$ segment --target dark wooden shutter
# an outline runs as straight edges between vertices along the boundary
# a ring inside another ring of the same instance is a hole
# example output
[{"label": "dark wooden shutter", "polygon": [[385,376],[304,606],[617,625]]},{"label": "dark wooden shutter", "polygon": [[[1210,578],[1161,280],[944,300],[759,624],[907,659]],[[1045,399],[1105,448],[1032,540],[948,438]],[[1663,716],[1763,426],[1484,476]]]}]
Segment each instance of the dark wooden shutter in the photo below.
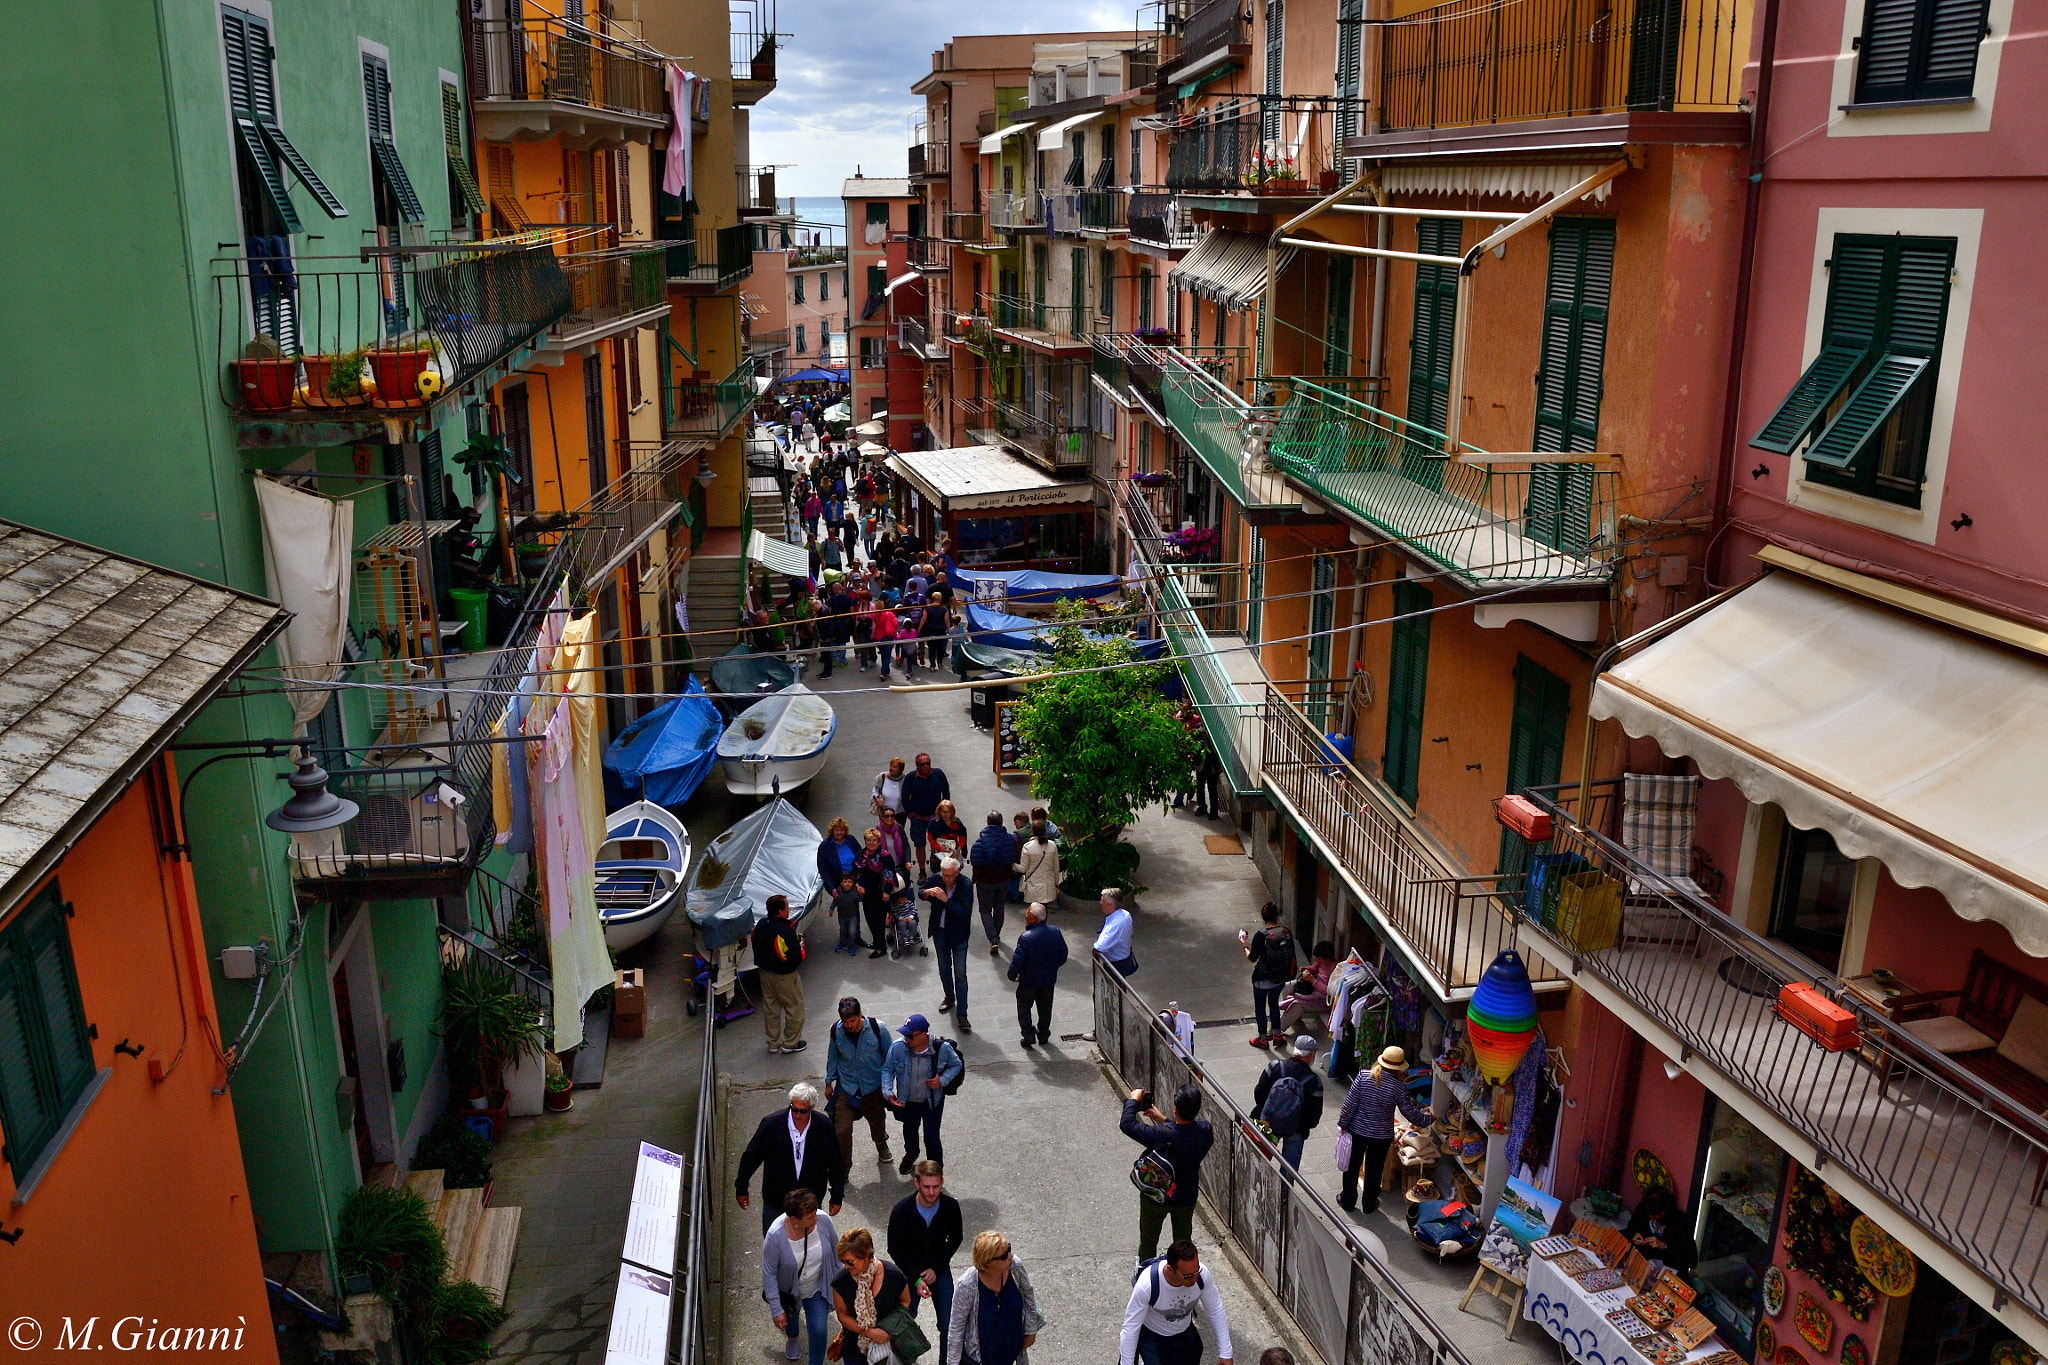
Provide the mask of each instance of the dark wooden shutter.
[{"label": "dark wooden shutter", "polygon": [[70,948],[66,919],[68,908],[52,882],[22,909],[0,939],[0,1126],[4,1126],[6,1157],[17,1180],[34,1164],[94,1075],[95,1065]]},{"label": "dark wooden shutter", "polygon": [[584,412],[590,495],[594,497],[608,485],[605,412],[603,398],[603,368],[600,355],[593,353],[583,360]]},{"label": "dark wooden shutter", "polygon": [[1263,88],[1260,138],[1265,144],[1281,140],[1283,119],[1279,101],[1283,91],[1285,14],[1284,0],[1266,0]]},{"label": "dark wooden shutter", "polygon": [[[1409,386],[1406,417],[1409,423],[1427,432],[1409,431],[1403,454],[1403,471],[1407,478],[1431,488],[1441,487],[1442,462],[1430,457],[1439,450],[1441,434],[1448,420],[1458,272],[1456,267],[1416,264],[1414,315],[1410,344]],[[1417,252],[1430,255],[1459,256],[1462,248],[1462,220],[1453,219],[1418,219],[1416,226]]]},{"label": "dark wooden shutter", "polygon": [[1966,98],[1972,94],[1979,49],[1985,35],[1987,0],[1869,0],[1864,31],[1860,42],[1855,100],[1858,104]]},{"label": "dark wooden shutter", "polygon": [[510,471],[517,476],[509,491],[508,502],[515,512],[532,512],[536,505],[535,496],[529,396],[527,387],[524,383],[503,389],[500,399],[504,441]]},{"label": "dark wooden shutter", "polygon": [[[1505,792],[1516,793],[1532,787],[1560,782],[1566,729],[1570,712],[1570,684],[1524,656],[1517,656]],[[1510,859],[1521,852],[1522,841],[1510,831],[1503,831],[1500,868],[1511,871]]]},{"label": "dark wooden shutter", "polygon": [[1361,118],[1363,32],[1364,0],[1339,0],[1335,89],[1338,100],[1335,135],[1340,150],[1345,140],[1359,135]]},{"label": "dark wooden shutter", "polygon": [[1348,256],[1332,255],[1327,259],[1324,373],[1335,377],[1349,374],[1354,282],[1353,260]]},{"label": "dark wooden shutter", "polygon": [[1924,61],[1919,76],[1918,97],[1925,99],[1951,99],[1971,96],[1980,46],[1985,37],[1988,0],[1933,0],[1925,21]]},{"label": "dark wooden shutter", "polygon": [[[1536,417],[1531,450],[1589,452],[1596,450],[1614,250],[1614,222],[1610,218],[1556,218],[1552,226],[1536,400]],[[1593,474],[1587,465],[1533,465],[1524,517],[1530,537],[1568,554],[1582,554],[1590,541]]]},{"label": "dark wooden shutter", "polygon": [[1808,464],[1839,471],[1849,469],[1915,386],[1936,370],[1945,323],[1955,246],[1954,239],[1868,237],[1837,240],[1834,270],[1852,261],[1853,277],[1831,277],[1829,303],[1831,322],[1838,287],[1848,299],[1859,327],[1868,310],[1875,357],[1866,375],[1805,454]]},{"label": "dark wooden shutter", "polygon": [[1087,269],[1085,248],[1075,248],[1070,251],[1070,310],[1069,333],[1080,336],[1085,330]]},{"label": "dark wooden shutter", "polygon": [[1424,716],[1431,617],[1411,614],[1428,610],[1434,602],[1428,589],[1404,579],[1394,584],[1393,593],[1395,616],[1387,689],[1387,733],[1383,767],[1384,777],[1391,789],[1412,807],[1417,799]]},{"label": "dark wooden shutter", "polygon": [[385,61],[365,52],[361,57],[365,97],[365,106],[374,173],[381,178],[396,204],[402,221],[416,223],[425,222],[424,211],[395,147],[389,71]]},{"label": "dark wooden shutter", "polygon": [[455,86],[444,82],[441,87],[445,155],[449,172],[455,181],[460,200],[470,213],[481,215],[488,209],[471,169],[462,129],[461,95]]}]

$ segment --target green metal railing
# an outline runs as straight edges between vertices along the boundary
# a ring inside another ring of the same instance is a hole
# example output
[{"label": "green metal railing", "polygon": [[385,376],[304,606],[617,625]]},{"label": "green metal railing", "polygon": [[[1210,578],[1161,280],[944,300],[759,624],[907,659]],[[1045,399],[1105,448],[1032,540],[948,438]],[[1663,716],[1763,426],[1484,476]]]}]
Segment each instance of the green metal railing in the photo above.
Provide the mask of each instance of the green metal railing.
[{"label": "green metal railing", "polygon": [[1248,501],[1244,476],[1247,436],[1256,434],[1254,407],[1197,361],[1176,348],[1166,351],[1162,386],[1166,417],[1180,438],[1197,454],[1209,471],[1242,507]]},{"label": "green metal railing", "polygon": [[1321,382],[1289,379],[1265,448],[1271,462],[1316,496],[1342,506],[1471,587],[1568,580],[1604,581],[1611,569],[1617,473],[1595,457],[1562,455],[1557,463],[1521,456],[1497,456],[1465,444],[1453,458],[1441,433],[1397,417]]},{"label": "green metal railing", "polygon": [[715,383],[677,378],[667,385],[667,435],[721,438],[755,400],[754,359],[749,357],[724,379]]}]

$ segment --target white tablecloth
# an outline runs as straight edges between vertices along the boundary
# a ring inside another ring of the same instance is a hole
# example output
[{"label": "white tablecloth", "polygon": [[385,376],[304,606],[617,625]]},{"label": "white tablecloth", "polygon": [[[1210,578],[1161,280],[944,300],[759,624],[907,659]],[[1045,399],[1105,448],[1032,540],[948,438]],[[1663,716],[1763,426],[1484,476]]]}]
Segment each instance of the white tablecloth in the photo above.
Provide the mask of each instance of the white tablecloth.
[{"label": "white tablecloth", "polygon": [[[1532,1256],[1528,1267],[1524,1314],[1561,1343],[1567,1356],[1586,1365],[1650,1365],[1646,1358],[1634,1349],[1605,1315],[1623,1306],[1634,1293],[1626,1287],[1590,1294],[1558,1269],[1554,1261]],[[1718,1336],[1713,1336],[1685,1357],[1688,1362],[1697,1361],[1723,1349]]]}]

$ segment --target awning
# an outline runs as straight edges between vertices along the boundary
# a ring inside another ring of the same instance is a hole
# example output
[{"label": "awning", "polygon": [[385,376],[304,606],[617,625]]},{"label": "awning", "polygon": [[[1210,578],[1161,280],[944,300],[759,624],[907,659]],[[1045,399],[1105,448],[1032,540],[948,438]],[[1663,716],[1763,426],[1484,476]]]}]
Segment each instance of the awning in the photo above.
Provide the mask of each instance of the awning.
[{"label": "awning", "polygon": [[[1242,309],[1257,301],[1264,284],[1267,238],[1258,235],[1218,229],[1203,237],[1169,273],[1170,288],[1189,291],[1229,309]],[[1297,248],[1282,247],[1276,266],[1276,277],[1294,257]]]},{"label": "awning", "polygon": [[997,447],[979,446],[903,452],[890,456],[885,464],[893,473],[908,481],[927,499],[952,511],[995,508],[1014,509],[1092,503],[1094,487],[1088,482],[1063,482],[1030,463]]},{"label": "awning", "polygon": [[1038,150],[1051,151],[1062,149],[1068,132],[1076,127],[1107,116],[1110,111],[1097,109],[1060,120],[1046,126],[1039,132],[1036,145]]},{"label": "awning", "polygon": [[979,151],[980,155],[1000,155],[1003,149],[1002,144],[1006,139],[1029,130],[1036,125],[1031,122],[1023,122],[1007,126],[980,140]]},{"label": "awning", "polygon": [[808,553],[805,548],[767,535],[763,530],[752,531],[747,550],[748,559],[765,565],[772,573],[785,577],[806,578],[810,572]]},{"label": "awning", "polygon": [[[1599,172],[1601,165],[1452,163],[1440,165],[1389,165],[1382,171],[1384,190],[1396,194],[1493,195],[1512,197],[1555,197]],[[1614,185],[1611,180],[1598,186],[1590,196],[1595,202],[1605,203]]]},{"label": "awning", "polygon": [[888,281],[884,291],[885,296],[892,296],[899,287],[919,280],[920,276],[917,272],[911,271]]},{"label": "awning", "polygon": [[1730,778],[1752,802],[1774,802],[1799,829],[1825,828],[1849,858],[1879,857],[1901,886],[1935,888],[1965,920],[1996,920],[2032,956],[2048,955],[2048,829],[2038,802],[2041,774],[2048,771],[2048,660],[1794,573],[1781,570],[1601,675],[1593,691],[1592,716],[1618,719],[1629,735],[1653,738],[1666,754],[1690,757],[1709,778]]}]

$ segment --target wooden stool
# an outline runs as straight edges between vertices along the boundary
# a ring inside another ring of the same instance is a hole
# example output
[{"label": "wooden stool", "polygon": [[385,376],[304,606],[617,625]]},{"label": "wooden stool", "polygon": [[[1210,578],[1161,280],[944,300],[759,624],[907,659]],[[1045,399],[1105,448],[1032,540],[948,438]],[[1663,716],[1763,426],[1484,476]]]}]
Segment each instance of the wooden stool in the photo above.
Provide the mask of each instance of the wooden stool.
[{"label": "wooden stool", "polygon": [[1508,1274],[1481,1262],[1457,1307],[1463,1312],[1475,1294],[1483,1292],[1508,1304],[1509,1308],[1505,1339],[1512,1340],[1520,1319],[1520,1310],[1525,1291],[1524,1284]]}]

